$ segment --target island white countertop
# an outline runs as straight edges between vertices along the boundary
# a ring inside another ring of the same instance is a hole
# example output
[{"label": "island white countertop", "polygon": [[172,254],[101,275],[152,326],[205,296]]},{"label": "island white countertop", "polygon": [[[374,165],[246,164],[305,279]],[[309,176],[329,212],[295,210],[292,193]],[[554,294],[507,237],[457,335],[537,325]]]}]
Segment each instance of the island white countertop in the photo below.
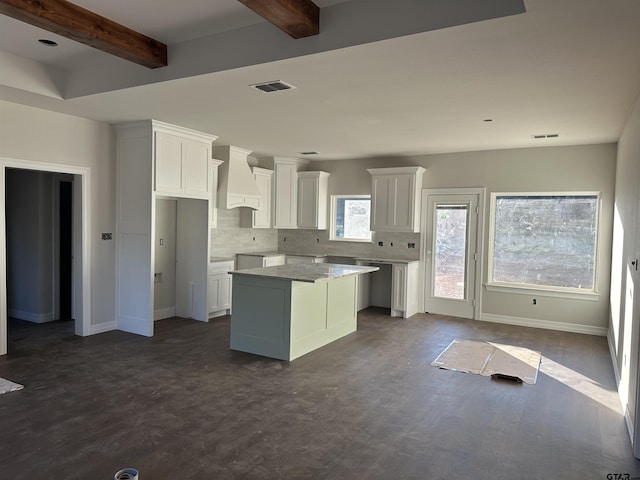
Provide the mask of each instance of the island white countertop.
[{"label": "island white countertop", "polygon": [[254,268],[228,272],[234,275],[241,275],[304,282],[315,283],[353,275],[357,275],[377,271],[380,267],[372,266],[361,266],[337,264],[319,263],[321,264],[289,264],[260,268]]}]

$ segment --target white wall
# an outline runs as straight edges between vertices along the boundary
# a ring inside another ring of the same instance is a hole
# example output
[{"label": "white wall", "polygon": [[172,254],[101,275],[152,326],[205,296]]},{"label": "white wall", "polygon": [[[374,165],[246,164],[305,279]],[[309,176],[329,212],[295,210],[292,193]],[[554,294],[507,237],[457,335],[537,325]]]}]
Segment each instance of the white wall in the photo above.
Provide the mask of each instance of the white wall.
[{"label": "white wall", "polygon": [[[161,279],[157,279],[154,284],[154,320],[175,316],[176,300],[176,225],[177,201],[170,199],[156,199],[155,236],[156,241],[155,250],[155,257],[154,274],[161,274]],[[164,245],[159,245],[161,240]]]},{"label": "white wall", "polygon": [[[616,155],[616,144],[501,150],[418,156],[405,158],[391,158],[365,159],[347,162],[313,162],[308,168],[312,170],[324,170],[329,172],[329,194],[367,194],[371,192],[370,177],[366,172],[366,168],[418,165],[426,168],[422,188],[486,187],[488,196],[493,192],[600,191],[602,195],[602,210],[599,227],[598,264],[598,290],[600,294],[598,301],[579,300],[536,296],[538,305],[532,306],[531,296],[483,291],[481,318],[543,325],[547,322],[561,322],[563,328],[581,332],[605,334],[608,322],[611,256],[611,234],[612,228]],[[487,279],[488,226],[485,227],[483,282]],[[485,220],[489,219],[489,202],[487,202]]]},{"label": "white wall", "polygon": [[638,405],[637,390],[640,332],[640,275],[636,267],[632,262],[637,262],[640,257],[640,96],[621,135],[618,145],[612,261],[611,279],[609,341],[618,383],[618,389],[630,432],[633,436],[635,430],[636,439],[634,447],[635,455],[640,459],[640,441],[638,427]]},{"label": "white wall", "polygon": [[9,169],[6,176],[6,217],[7,239],[7,304],[9,316],[39,323],[54,320],[53,283],[53,175],[49,173],[15,169]]},{"label": "white wall", "polygon": [[115,251],[114,241],[101,241],[101,232],[114,232],[115,188],[115,164],[113,152],[113,136],[110,126],[104,123],[61,114],[8,102],[0,101],[0,157],[89,168],[91,172],[91,210],[89,214],[90,223],[92,307],[91,316],[92,326],[114,321]]}]

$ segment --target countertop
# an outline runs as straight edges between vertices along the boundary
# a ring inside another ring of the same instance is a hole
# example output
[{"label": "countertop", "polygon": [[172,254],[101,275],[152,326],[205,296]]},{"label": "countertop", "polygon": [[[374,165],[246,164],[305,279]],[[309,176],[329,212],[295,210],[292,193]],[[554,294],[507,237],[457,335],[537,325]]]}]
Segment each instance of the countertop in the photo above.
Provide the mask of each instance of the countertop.
[{"label": "countertop", "polygon": [[393,263],[402,264],[407,264],[420,261],[419,260],[397,259],[370,258],[356,257],[355,260],[358,261],[389,264]]},{"label": "countertop", "polygon": [[[291,253],[272,251],[266,252],[246,252],[238,253],[238,255],[254,256],[259,257],[270,257],[287,255],[296,256],[317,258],[332,257],[348,258],[354,261],[359,261],[390,264],[392,263],[403,264],[407,264],[418,261],[420,260],[396,259],[392,259],[376,257],[364,257],[345,255],[340,255],[321,253]],[[210,262],[221,261],[235,260],[235,256],[230,257],[211,257]]]},{"label": "countertop", "polygon": [[369,266],[362,266],[335,264],[324,264],[290,264],[228,272],[234,275],[241,275],[262,277],[303,282],[314,283],[330,280],[347,276],[367,273],[379,270],[379,267]]}]

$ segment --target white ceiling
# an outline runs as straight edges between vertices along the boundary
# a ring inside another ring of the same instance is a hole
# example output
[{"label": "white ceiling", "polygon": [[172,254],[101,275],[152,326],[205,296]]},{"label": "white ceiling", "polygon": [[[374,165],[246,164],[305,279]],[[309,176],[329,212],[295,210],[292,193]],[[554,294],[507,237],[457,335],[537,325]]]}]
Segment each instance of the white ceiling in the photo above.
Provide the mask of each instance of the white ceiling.
[{"label": "white ceiling", "polygon": [[[111,123],[152,118],[219,135],[218,144],[232,144],[255,151],[256,156],[278,155],[300,157],[300,152],[312,150],[320,152],[314,159],[340,159],[539,146],[616,142],[640,89],[640,0],[525,0],[526,13],[299,56],[220,69],[195,75],[145,78],[146,72],[139,72],[140,85],[114,89],[96,87],[97,91],[62,100],[7,86],[0,88],[0,98]],[[184,0],[180,2],[160,0],[84,0],[74,2],[168,44],[170,50],[183,51],[200,37],[232,31],[236,39],[253,26],[266,23],[236,0]],[[98,61],[117,68],[124,61],[0,15],[0,51],[32,60],[67,76]],[[251,89],[247,85],[270,80],[283,80],[298,87],[293,90],[266,95]],[[55,38],[61,46],[52,48],[37,45],[37,38]],[[560,133],[560,138],[533,140],[531,134]],[[348,2],[316,0],[321,8]],[[277,42],[298,42],[277,31]]]}]

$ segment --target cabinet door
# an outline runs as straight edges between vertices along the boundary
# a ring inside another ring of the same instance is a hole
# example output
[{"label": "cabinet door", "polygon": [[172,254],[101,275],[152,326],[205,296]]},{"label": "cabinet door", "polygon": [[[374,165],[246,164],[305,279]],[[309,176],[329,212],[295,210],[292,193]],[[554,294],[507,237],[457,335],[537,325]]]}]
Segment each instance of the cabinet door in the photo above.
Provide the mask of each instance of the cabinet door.
[{"label": "cabinet door", "polygon": [[180,137],[163,132],[155,132],[155,191],[165,193],[181,193],[183,189],[182,164],[182,140]]},{"label": "cabinet door", "polygon": [[231,308],[231,290],[232,276],[227,274],[225,275],[221,275],[218,284],[218,294],[220,301],[220,310],[225,310]]},{"label": "cabinet door", "polygon": [[261,194],[261,209],[253,211],[253,228],[271,228],[271,195],[272,191],[271,184],[272,181],[271,174],[263,174],[254,171],[254,178]]},{"label": "cabinet door", "polygon": [[221,292],[220,283],[222,275],[218,274],[209,275],[208,284],[208,312],[211,313],[216,312],[223,309],[222,305],[223,301],[220,295]]},{"label": "cabinet door", "polygon": [[404,312],[406,308],[407,276],[407,265],[402,265],[394,264],[392,268],[392,276],[393,274],[392,283],[392,309],[397,311]]},{"label": "cabinet door", "polygon": [[184,138],[183,143],[183,157],[184,193],[190,196],[195,196],[208,197],[209,193],[209,180],[208,173],[209,161],[211,157],[211,147],[206,143]]},{"label": "cabinet door", "polygon": [[228,274],[213,274],[209,276],[208,285],[208,313],[210,314],[231,308],[231,294],[232,276]]},{"label": "cabinet door", "polygon": [[275,166],[275,197],[274,228],[296,228],[297,224],[297,166],[290,164],[279,164]]},{"label": "cabinet door", "polygon": [[310,177],[300,177],[298,180],[298,222],[297,224],[299,228],[318,228],[318,178]]},{"label": "cabinet door", "polygon": [[393,220],[391,226],[394,230],[405,231],[413,231],[414,205],[414,179],[413,175],[396,175],[391,188],[392,196],[390,203],[393,207],[392,218]]},{"label": "cabinet door", "polygon": [[264,257],[263,262],[263,267],[267,267],[280,265],[284,265],[285,263],[285,255],[280,255],[276,256]]},{"label": "cabinet door", "polygon": [[389,204],[393,198],[391,192],[393,176],[389,175],[372,176],[372,194],[371,217],[371,230],[374,231],[388,230],[391,224],[390,219],[390,214],[393,210],[393,206]]},{"label": "cabinet door", "polygon": [[413,175],[381,175],[372,177],[372,196],[371,231],[414,231],[414,202],[415,184]]}]

